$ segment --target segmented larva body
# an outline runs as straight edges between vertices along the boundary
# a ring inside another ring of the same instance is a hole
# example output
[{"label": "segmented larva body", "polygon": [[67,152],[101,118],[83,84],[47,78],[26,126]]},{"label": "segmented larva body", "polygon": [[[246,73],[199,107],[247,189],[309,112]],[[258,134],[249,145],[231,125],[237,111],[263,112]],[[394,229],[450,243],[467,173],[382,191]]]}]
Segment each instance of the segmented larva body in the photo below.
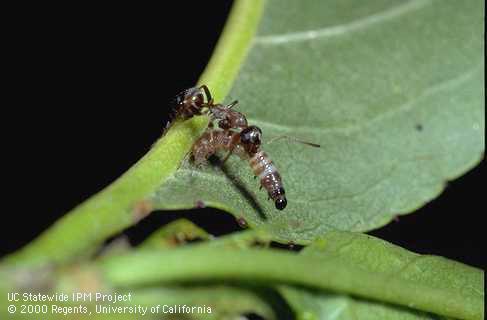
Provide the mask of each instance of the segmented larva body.
[{"label": "segmented larva body", "polygon": [[240,140],[240,133],[228,130],[208,130],[196,141],[192,148],[192,154],[195,164],[200,165],[205,163],[209,157],[219,151],[229,151],[248,161],[255,176],[260,178],[261,187],[267,191],[268,195],[274,202],[277,209],[282,210],[286,207],[287,203],[281,177],[273,163],[265,152],[260,150],[254,153],[250,152]]},{"label": "segmented larva body", "polygon": [[268,196],[274,201],[277,209],[282,210],[284,209],[287,203],[281,177],[279,173],[274,165],[272,161],[265,152],[261,150],[256,153],[250,158],[249,162],[255,176],[259,177],[261,185],[268,192]]}]

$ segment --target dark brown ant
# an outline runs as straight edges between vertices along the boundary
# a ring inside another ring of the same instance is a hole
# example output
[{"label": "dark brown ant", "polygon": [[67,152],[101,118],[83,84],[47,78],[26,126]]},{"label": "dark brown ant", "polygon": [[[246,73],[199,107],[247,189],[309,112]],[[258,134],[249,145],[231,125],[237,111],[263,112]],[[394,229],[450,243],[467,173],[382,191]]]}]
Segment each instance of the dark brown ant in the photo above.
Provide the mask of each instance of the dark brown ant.
[{"label": "dark brown ant", "polygon": [[214,121],[218,121],[218,126],[222,129],[241,128],[245,128],[248,126],[246,118],[242,113],[232,110],[232,109],[239,101],[235,101],[225,106],[221,104],[214,104],[212,96],[206,84],[199,87],[193,87],[185,90],[178,94],[174,99],[175,109],[175,117],[184,120],[189,119],[196,115],[201,115],[209,113],[211,120],[210,128],[212,127]]}]

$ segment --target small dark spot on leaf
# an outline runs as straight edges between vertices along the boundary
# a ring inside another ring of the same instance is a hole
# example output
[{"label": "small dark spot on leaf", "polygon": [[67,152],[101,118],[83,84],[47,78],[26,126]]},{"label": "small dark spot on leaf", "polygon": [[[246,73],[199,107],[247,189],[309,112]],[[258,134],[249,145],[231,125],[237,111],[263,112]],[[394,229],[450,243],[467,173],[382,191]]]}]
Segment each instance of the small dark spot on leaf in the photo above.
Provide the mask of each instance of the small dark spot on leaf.
[{"label": "small dark spot on leaf", "polygon": [[423,125],[421,124],[416,124],[415,129],[418,131],[422,131],[423,129]]},{"label": "small dark spot on leaf", "polygon": [[287,242],[289,243],[284,244],[276,242],[272,242],[271,245],[272,248],[287,250],[293,251],[295,252],[299,252],[304,247],[301,245],[299,245],[292,241]]},{"label": "small dark spot on leaf", "polygon": [[199,201],[196,201],[195,206],[197,208],[201,208],[199,209],[204,208],[206,207],[205,203],[201,200],[197,200]]},{"label": "small dark spot on leaf", "polygon": [[240,218],[237,218],[237,222],[240,227],[243,228],[248,228],[248,224],[246,220],[242,217],[238,217]]},{"label": "small dark spot on leaf", "polygon": [[399,222],[400,220],[399,216],[396,216],[393,218],[394,222]]}]

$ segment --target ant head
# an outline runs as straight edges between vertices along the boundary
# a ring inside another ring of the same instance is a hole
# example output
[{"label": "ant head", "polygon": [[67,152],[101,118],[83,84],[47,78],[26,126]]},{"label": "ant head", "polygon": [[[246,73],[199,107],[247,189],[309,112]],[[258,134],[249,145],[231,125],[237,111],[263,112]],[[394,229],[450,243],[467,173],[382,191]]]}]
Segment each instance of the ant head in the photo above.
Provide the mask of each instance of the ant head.
[{"label": "ant head", "polygon": [[250,126],[241,131],[240,135],[241,141],[244,144],[249,144],[257,146],[260,146],[261,142],[262,132],[260,128],[256,126]]},{"label": "ant head", "polygon": [[197,87],[193,87],[193,88],[188,89],[178,94],[175,98],[175,104],[179,107],[183,108],[188,107],[192,107],[198,110],[204,105],[204,94],[202,89]]}]

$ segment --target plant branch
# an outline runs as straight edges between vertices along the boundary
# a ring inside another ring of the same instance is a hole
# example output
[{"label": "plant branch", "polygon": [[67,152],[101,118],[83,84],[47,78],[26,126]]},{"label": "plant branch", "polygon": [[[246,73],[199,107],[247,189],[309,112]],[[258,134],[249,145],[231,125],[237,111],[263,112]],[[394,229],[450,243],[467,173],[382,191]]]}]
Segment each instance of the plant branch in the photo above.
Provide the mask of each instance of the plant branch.
[{"label": "plant branch", "polygon": [[[248,249],[238,250],[222,248],[218,251],[210,247],[188,247],[180,250],[165,250],[159,253],[141,252],[121,257],[115,257],[102,261],[102,271],[108,282],[117,287],[132,287],[156,283],[193,282],[199,280],[222,280],[243,281],[247,280],[298,285],[347,293],[366,298],[387,302],[451,317],[466,319],[483,319],[483,296],[479,294],[465,296],[462,292],[453,288],[441,288],[425,285],[418,281],[409,280],[399,277],[389,277],[385,278],[383,274],[366,270],[355,265],[351,265],[339,259],[320,259],[277,250]],[[468,272],[482,273],[476,268]],[[134,270],[143,270],[143,272],[134,272]]]}]

